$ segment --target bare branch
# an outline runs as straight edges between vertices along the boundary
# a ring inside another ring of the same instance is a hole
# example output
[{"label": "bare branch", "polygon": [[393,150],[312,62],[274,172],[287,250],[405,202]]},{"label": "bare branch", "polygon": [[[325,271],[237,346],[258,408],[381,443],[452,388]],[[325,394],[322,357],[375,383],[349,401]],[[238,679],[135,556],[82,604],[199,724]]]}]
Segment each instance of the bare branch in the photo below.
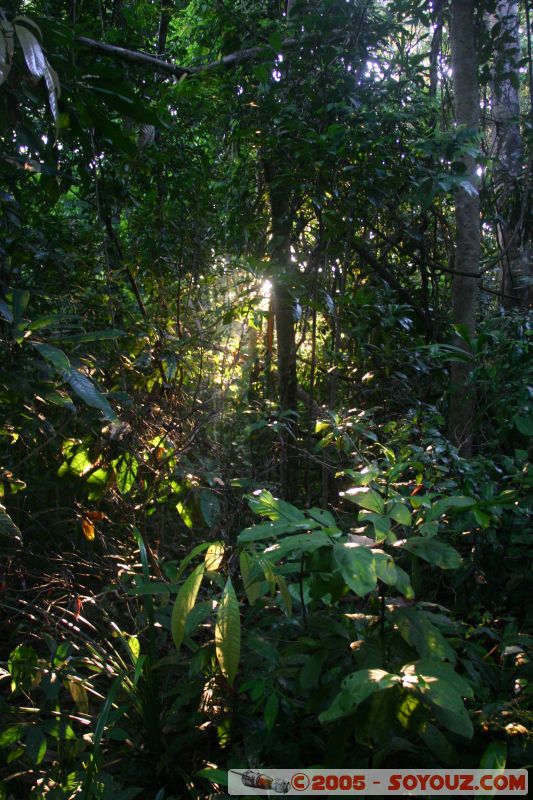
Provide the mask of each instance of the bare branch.
[{"label": "bare branch", "polygon": [[193,74],[194,70],[171,63],[142,52],[128,49],[98,41],[85,37],[78,37],[77,41],[84,45],[107,55],[144,66],[149,66],[162,73],[171,74],[178,77]]}]

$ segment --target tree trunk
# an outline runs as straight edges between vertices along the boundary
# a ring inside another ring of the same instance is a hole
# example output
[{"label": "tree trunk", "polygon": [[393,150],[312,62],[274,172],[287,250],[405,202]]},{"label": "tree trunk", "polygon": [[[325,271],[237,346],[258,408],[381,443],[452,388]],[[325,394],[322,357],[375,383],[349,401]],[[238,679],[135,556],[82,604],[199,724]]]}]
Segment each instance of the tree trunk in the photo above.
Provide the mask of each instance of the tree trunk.
[{"label": "tree trunk", "polygon": [[290,208],[287,189],[280,185],[272,165],[267,165],[266,169],[271,211],[271,277],[276,333],[281,441],[280,474],[280,488],[283,499],[294,500],[297,495],[298,480],[297,422],[297,386],[294,302],[291,291],[291,262],[290,237],[291,231]]},{"label": "tree trunk", "polygon": [[[464,155],[463,160],[465,167],[465,188],[461,187],[456,193],[456,233],[455,268],[458,274],[454,275],[452,290],[452,320],[455,325],[459,325],[468,338],[475,336],[480,252],[480,210],[476,159],[471,155]],[[477,60],[474,27],[474,15],[475,3],[471,0],[452,0],[451,51],[456,125],[467,127],[475,136],[479,127],[479,92],[477,76]],[[451,438],[465,457],[472,454],[472,425],[475,399],[473,387],[469,383],[470,362],[457,361],[451,364],[449,423]],[[455,344],[465,350],[470,350],[465,337],[457,338]]]},{"label": "tree trunk", "polygon": [[495,159],[494,180],[497,201],[499,242],[502,253],[502,303],[505,308],[524,307],[527,303],[529,292],[530,264],[530,247],[524,236],[523,192],[528,190],[521,185],[524,178],[524,151],[520,128],[519,69],[520,49],[518,3],[507,0],[498,0],[495,13],[489,17],[488,24],[491,29],[500,24],[494,36],[494,66],[491,105],[493,127],[493,154]]},{"label": "tree trunk", "polygon": [[434,0],[432,7],[433,34],[431,43],[430,56],[430,95],[436,98],[439,78],[439,62],[442,46],[443,22],[443,0]]}]

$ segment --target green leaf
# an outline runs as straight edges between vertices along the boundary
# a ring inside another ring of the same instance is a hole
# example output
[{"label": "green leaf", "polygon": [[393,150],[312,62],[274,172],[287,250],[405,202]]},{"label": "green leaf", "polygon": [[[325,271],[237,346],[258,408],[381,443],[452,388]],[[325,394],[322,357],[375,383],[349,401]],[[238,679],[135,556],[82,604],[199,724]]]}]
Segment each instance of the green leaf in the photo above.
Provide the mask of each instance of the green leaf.
[{"label": "green leaf", "polygon": [[12,678],[12,689],[21,689],[27,691],[30,686],[37,669],[37,662],[38,664],[37,654],[31,646],[22,645],[18,645],[11,653],[8,659],[8,670]]},{"label": "green leaf", "polygon": [[451,731],[467,738],[471,738],[473,734],[473,728],[472,723],[463,703],[463,697],[473,698],[473,693],[469,684],[446,663],[426,659],[401,668],[405,676],[403,683],[406,688],[420,694],[422,698],[431,704],[438,719]]},{"label": "green leaf", "polygon": [[289,618],[292,616],[292,599],[288,587],[287,583],[284,577],[279,574],[275,576],[275,580],[279,588],[282,599],[285,606],[286,613]]},{"label": "green leaf", "polygon": [[455,662],[456,656],[454,649],[448,643],[439,630],[430,621],[422,608],[397,608],[390,615],[390,620],[398,629],[403,639],[417,650],[422,658],[433,656]]},{"label": "green leaf", "polygon": [[69,383],[74,392],[89,406],[96,408],[103,412],[104,417],[111,421],[117,421],[118,417],[111,407],[107,400],[100,392],[88,377],[75,368],[68,371],[64,371],[63,376],[64,380]]},{"label": "green leaf", "polygon": [[481,758],[479,768],[484,769],[500,770],[505,769],[507,758],[507,743],[500,741],[492,741],[485,750]]},{"label": "green leaf", "polygon": [[412,521],[412,517],[411,513],[408,508],[404,505],[400,503],[394,503],[394,504],[389,512],[390,517],[399,523],[405,526],[410,526]]},{"label": "green leaf", "polygon": [[302,553],[309,553],[332,543],[327,534],[320,531],[314,531],[309,533],[289,535],[285,537],[264,551],[264,555],[268,557],[270,561],[277,561],[287,556],[296,557],[300,557]]},{"label": "green leaf", "polygon": [[241,638],[239,604],[230,578],[228,578],[222,597],[218,611],[215,629],[215,640],[216,656],[222,671],[230,685],[233,685],[237,671],[240,658]]},{"label": "green leaf", "polygon": [[519,432],[526,436],[533,436],[533,420],[530,418],[523,415],[518,415],[513,418],[515,426]]},{"label": "green leaf", "polygon": [[7,728],[3,730],[0,734],[0,748],[9,747],[14,744],[22,740],[23,735],[25,729],[23,725],[15,725]]},{"label": "green leaf", "polygon": [[403,569],[396,565],[396,580],[395,585],[399,592],[404,595],[406,599],[410,600],[414,599],[415,595],[414,591],[412,587],[410,577]]},{"label": "green leaf", "polygon": [[279,707],[279,696],[275,693],[269,694],[269,696],[264,709],[264,720],[266,728],[270,732],[274,726],[278,715]]},{"label": "green leaf", "polygon": [[290,533],[291,531],[285,522],[264,522],[245,529],[239,535],[237,540],[239,544],[244,544],[256,541],[273,538],[285,534]]},{"label": "green leaf", "polygon": [[436,756],[440,763],[450,766],[456,766],[459,758],[457,752],[440,730],[430,723],[425,723],[419,732],[421,738],[431,752]]},{"label": "green leaf", "polygon": [[471,508],[476,505],[476,501],[474,498],[463,496],[452,496],[450,497],[442,498],[432,505],[431,509],[426,513],[426,522],[439,519],[444,513],[450,509],[456,509],[463,510]]},{"label": "green leaf", "polygon": [[117,487],[120,493],[124,495],[130,491],[135,482],[138,469],[138,463],[134,455],[130,453],[126,453],[112,462],[115,471]]},{"label": "green leaf", "polygon": [[218,496],[215,491],[203,488],[200,492],[200,510],[204,521],[207,527],[210,528],[214,527],[221,513],[220,501]]},{"label": "green leaf", "polygon": [[46,737],[40,727],[32,726],[27,730],[25,738],[26,750],[33,764],[38,765],[41,763],[46,753],[47,747],[47,742]]},{"label": "green leaf", "polygon": [[461,566],[462,560],[458,552],[452,547],[433,538],[414,537],[400,543],[401,548],[411,553],[433,565],[446,569],[456,569]]},{"label": "green leaf", "polygon": [[358,487],[350,489],[343,493],[340,493],[341,496],[367,510],[380,514],[384,514],[384,501],[380,494],[373,489],[366,487]]},{"label": "green leaf", "polygon": [[269,492],[265,490],[261,491],[247,498],[250,509],[255,513],[264,516],[275,522],[283,522],[290,526],[306,526],[309,522],[301,511],[291,504],[285,501],[276,498]]},{"label": "green leaf", "polygon": [[254,605],[254,604],[261,595],[261,580],[254,573],[253,567],[254,561],[251,555],[245,551],[240,552],[240,568],[243,585],[250,606]]},{"label": "green leaf", "polygon": [[395,586],[397,582],[397,569],[393,559],[389,554],[383,551],[374,549],[372,551],[374,558],[377,578],[389,586]]},{"label": "green leaf", "polygon": [[195,604],[197,596],[205,569],[205,563],[202,563],[190,574],[181,587],[178,593],[172,610],[171,619],[171,634],[175,647],[179,651],[183,640],[187,616]]},{"label": "green leaf", "polygon": [[330,707],[319,715],[319,720],[323,723],[331,722],[353,713],[361,703],[374,693],[390,689],[401,681],[401,677],[380,669],[365,669],[352,673],[343,680],[341,690],[334,699]]},{"label": "green leaf", "polygon": [[36,350],[60,372],[70,370],[70,361],[63,351],[51,345],[32,341],[31,343]]},{"label": "green leaf", "polygon": [[197,777],[204,778],[210,781],[215,784],[223,786],[228,786],[228,771],[212,768],[205,768],[194,774]]},{"label": "green leaf", "polygon": [[376,587],[377,581],[376,563],[373,553],[366,548],[348,543],[333,545],[333,554],[342,576],[349,588],[362,598]]},{"label": "green leaf", "polygon": [[307,515],[320,524],[324,528],[329,528],[336,531],[338,530],[336,521],[332,514],[329,511],[319,508],[314,507],[307,510]]}]

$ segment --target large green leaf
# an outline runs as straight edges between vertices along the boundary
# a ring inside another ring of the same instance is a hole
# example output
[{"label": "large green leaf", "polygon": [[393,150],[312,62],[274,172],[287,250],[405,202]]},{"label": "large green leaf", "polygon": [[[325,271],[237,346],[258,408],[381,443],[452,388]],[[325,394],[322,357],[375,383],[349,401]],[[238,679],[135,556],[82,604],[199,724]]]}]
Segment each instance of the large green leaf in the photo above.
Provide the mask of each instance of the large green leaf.
[{"label": "large green leaf", "polygon": [[430,659],[424,659],[401,668],[404,675],[403,683],[406,688],[419,694],[424,700],[432,705],[435,714],[441,723],[451,731],[467,738],[471,738],[473,734],[473,726],[463,701],[463,697],[472,698],[474,693],[466,680],[457,674],[451,665]]},{"label": "large green leaf", "polygon": [[264,555],[268,557],[270,561],[278,561],[282,558],[289,556],[298,557],[303,553],[309,553],[332,543],[329,536],[321,531],[312,531],[309,533],[297,534],[286,536],[264,551]]},{"label": "large green leaf", "polygon": [[174,603],[171,616],[171,634],[175,647],[179,652],[183,639],[187,617],[192,608],[194,607],[205,569],[205,563],[202,563],[190,574],[181,587]]},{"label": "large green leaf", "polygon": [[249,603],[252,606],[261,595],[261,588],[262,580],[260,575],[258,569],[254,569],[254,560],[250,554],[243,550],[240,554],[240,572],[244,590]]},{"label": "large green leaf", "polygon": [[[274,497],[269,491],[263,490],[248,497],[248,503],[252,511],[257,514],[264,516],[275,522],[283,522],[292,527],[301,526],[306,526],[309,522],[301,511],[291,504],[287,502]],[[312,527],[311,523],[308,527]]]},{"label": "large green leaf", "polygon": [[70,370],[70,361],[64,352],[55,346],[44,343],[36,342],[32,341],[31,343],[35,349],[59,371],[66,371]]},{"label": "large green leaf", "polygon": [[233,685],[237,671],[240,658],[241,640],[240,618],[238,601],[230,578],[228,578],[219,606],[215,628],[215,638],[216,656],[222,671],[230,685]]},{"label": "large green leaf", "polygon": [[496,770],[505,769],[507,758],[507,746],[506,742],[500,741],[493,741],[488,745],[481,758],[479,767],[482,769],[491,769]]},{"label": "large green leaf", "polygon": [[384,503],[383,499],[379,493],[373,489],[368,487],[359,487],[350,489],[343,493],[341,493],[341,496],[367,510],[380,514],[384,514]]},{"label": "large green leaf", "polygon": [[418,537],[414,537],[400,543],[401,548],[411,553],[433,565],[446,569],[456,569],[460,567],[462,562],[461,556],[454,548],[447,544],[439,541],[434,538]]},{"label": "large green leaf", "polygon": [[333,554],[342,576],[349,588],[362,598],[376,587],[377,579],[376,562],[373,554],[369,549],[349,543],[333,545]]},{"label": "large green leaf", "polygon": [[434,657],[455,662],[456,656],[454,649],[448,643],[439,630],[431,623],[423,609],[411,607],[396,608],[389,616],[391,622],[399,631],[403,639],[417,650],[422,658]]},{"label": "large green leaf", "polygon": [[353,713],[362,702],[375,693],[389,689],[400,683],[401,677],[380,669],[364,669],[351,674],[343,680],[341,690],[334,699],[330,707],[319,715],[319,719],[323,723],[331,722]]},{"label": "large green leaf", "polygon": [[473,497],[459,496],[452,496],[443,498],[434,503],[426,515],[426,522],[437,520],[447,511],[453,509],[463,511],[471,508],[476,505],[476,501]]},{"label": "large green leaf", "polygon": [[118,418],[107,400],[100,392],[88,377],[76,369],[70,369],[69,371],[65,371],[63,375],[64,379],[68,382],[75,393],[89,406],[99,409],[103,414],[105,418],[111,421],[117,421]]},{"label": "large green leaf", "polygon": [[274,538],[285,533],[289,533],[291,532],[285,522],[264,522],[245,529],[239,535],[237,540],[239,544],[243,544],[266,539]]}]

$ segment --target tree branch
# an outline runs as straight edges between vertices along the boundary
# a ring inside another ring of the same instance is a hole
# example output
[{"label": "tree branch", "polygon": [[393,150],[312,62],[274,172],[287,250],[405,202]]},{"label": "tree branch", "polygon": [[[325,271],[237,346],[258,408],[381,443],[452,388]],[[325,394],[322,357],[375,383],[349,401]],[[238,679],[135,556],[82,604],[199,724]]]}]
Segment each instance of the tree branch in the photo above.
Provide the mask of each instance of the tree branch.
[{"label": "tree branch", "polygon": [[[150,55],[141,51],[132,50],[114,45],[109,44],[81,36],[76,38],[78,42],[105,55],[116,58],[143,66],[149,66],[159,72],[173,75],[179,77],[197,74],[223,67],[230,67],[251,60],[265,53],[272,49],[268,43],[236,51],[225,56],[218,60],[196,67],[184,67]],[[282,41],[281,49],[294,46],[310,36],[305,36],[298,38],[288,38]],[[342,32],[334,31],[335,41]]]},{"label": "tree branch", "polygon": [[174,75],[178,77],[193,74],[195,70],[180,66],[163,60],[142,52],[128,49],[98,41],[85,37],[78,37],[77,41],[84,45],[107,55],[144,66],[149,66],[160,72]]}]

